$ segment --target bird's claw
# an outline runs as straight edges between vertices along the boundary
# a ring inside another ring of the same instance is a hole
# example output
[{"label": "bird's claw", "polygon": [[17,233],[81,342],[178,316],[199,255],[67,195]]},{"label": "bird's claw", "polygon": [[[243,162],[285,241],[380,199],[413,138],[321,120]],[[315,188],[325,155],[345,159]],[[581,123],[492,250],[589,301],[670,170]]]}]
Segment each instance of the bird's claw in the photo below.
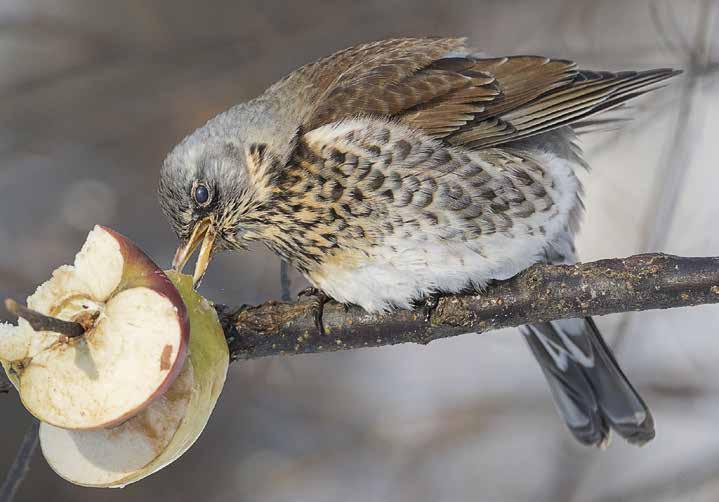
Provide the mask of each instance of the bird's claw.
[{"label": "bird's claw", "polygon": [[440,293],[433,293],[418,302],[417,307],[419,309],[421,309],[424,315],[424,321],[428,323],[431,322],[432,315],[438,306],[439,302],[443,295]]},{"label": "bird's claw", "polygon": [[310,308],[313,318],[315,327],[319,335],[321,336],[325,334],[323,319],[324,306],[331,298],[318,288],[312,287],[308,287],[298,293],[298,297],[307,296],[312,296],[314,299]]},{"label": "bird's claw", "polygon": [[316,296],[322,292],[317,288],[310,286],[309,286],[302,290],[297,293],[298,299],[299,297],[308,296]]}]

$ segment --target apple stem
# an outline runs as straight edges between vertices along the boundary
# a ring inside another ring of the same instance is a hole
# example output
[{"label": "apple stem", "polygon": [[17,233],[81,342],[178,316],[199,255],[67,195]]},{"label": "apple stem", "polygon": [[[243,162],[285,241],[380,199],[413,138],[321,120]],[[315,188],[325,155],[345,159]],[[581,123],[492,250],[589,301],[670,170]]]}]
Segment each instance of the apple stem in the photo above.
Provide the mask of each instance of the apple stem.
[{"label": "apple stem", "polygon": [[62,320],[54,317],[48,316],[20,304],[13,299],[7,298],[5,301],[5,307],[11,313],[26,320],[35,331],[49,331],[59,333],[70,338],[77,337],[83,335],[86,331],[82,324],[75,322]]}]

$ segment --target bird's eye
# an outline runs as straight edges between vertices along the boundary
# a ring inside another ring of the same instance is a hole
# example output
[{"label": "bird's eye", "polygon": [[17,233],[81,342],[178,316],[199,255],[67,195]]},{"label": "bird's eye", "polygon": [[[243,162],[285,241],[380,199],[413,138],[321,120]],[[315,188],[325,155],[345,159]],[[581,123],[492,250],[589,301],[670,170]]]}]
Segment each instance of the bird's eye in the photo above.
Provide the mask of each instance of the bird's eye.
[{"label": "bird's eye", "polygon": [[203,205],[207,204],[210,198],[210,193],[208,188],[204,183],[199,183],[194,187],[193,194],[194,199],[199,205]]}]

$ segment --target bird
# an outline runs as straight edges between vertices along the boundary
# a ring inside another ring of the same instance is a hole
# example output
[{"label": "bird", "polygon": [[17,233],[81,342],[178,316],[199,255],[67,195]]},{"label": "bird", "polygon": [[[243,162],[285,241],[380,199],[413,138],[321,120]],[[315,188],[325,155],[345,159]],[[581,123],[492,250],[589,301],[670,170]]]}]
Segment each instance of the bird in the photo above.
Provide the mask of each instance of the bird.
[{"label": "bird", "polygon": [[[582,70],[573,61],[533,55],[487,56],[469,47],[464,38],[398,38],[359,44],[305,65],[285,76],[257,97],[220,113],[175,146],[161,165],[158,192],[160,206],[180,241],[172,266],[180,272],[199,247],[193,279],[198,286],[213,256],[221,250],[244,250],[252,241],[261,243],[302,272],[319,300],[319,329],[324,300],[357,305],[372,313],[432,304],[432,299],[470,289],[480,292],[492,282],[507,279],[536,263],[571,264],[577,261],[574,242],[583,210],[582,187],[576,173],[588,167],[578,139],[583,130],[615,120],[597,117],[659,87],[681,71],[668,68],[617,72]],[[582,444],[606,447],[613,430],[630,443],[642,445],[655,437],[654,419],[647,405],[626,377],[591,317],[544,322],[519,328],[548,383],[555,406],[572,435]]]}]

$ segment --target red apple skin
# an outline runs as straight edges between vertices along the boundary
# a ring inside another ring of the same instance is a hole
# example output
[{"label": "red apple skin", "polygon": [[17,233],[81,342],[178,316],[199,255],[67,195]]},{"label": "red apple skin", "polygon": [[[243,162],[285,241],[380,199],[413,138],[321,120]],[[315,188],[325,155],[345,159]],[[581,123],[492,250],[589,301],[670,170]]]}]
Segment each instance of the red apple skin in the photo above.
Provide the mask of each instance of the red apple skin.
[{"label": "red apple skin", "polygon": [[120,283],[112,296],[121,291],[137,287],[144,287],[152,290],[165,297],[175,306],[181,334],[177,357],[173,366],[162,383],[152,395],[141,405],[130,410],[120,417],[107,423],[100,424],[92,429],[113,427],[122,423],[133,416],[146,407],[156,398],[163,394],[179,374],[185,363],[188,351],[188,345],[190,334],[190,324],[186,306],[181,296],[174,285],[161,268],[127,237],[107,227],[100,226],[101,229],[111,235],[119,244],[124,260],[122,276]]}]

